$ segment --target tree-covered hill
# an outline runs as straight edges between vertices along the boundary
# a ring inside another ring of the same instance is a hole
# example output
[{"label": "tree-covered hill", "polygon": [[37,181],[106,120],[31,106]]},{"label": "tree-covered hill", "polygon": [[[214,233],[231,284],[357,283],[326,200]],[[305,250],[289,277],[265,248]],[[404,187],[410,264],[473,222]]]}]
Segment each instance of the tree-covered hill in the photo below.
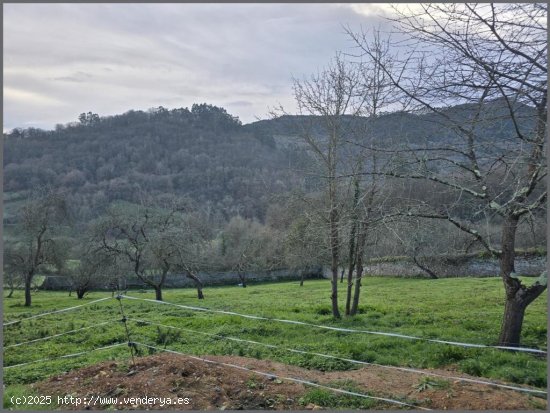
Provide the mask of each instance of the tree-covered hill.
[{"label": "tree-covered hill", "polygon": [[[120,115],[101,117],[92,113],[82,114],[77,122],[56,126],[55,130],[15,129],[4,136],[4,222],[9,223],[18,204],[30,189],[47,186],[64,189],[78,221],[87,221],[101,214],[109,203],[115,200],[139,202],[144,193],[154,197],[169,194],[189,197],[225,220],[235,215],[262,220],[273,196],[295,190],[308,191],[313,189],[316,179],[303,171],[311,169],[312,158],[307,151],[307,147],[298,137],[304,127],[322,135],[322,119],[311,116],[284,116],[245,125],[221,108],[205,104],[195,104],[191,108],[167,109],[161,107],[143,111],[129,111]],[[348,117],[345,122],[363,145],[370,140],[378,147],[422,146],[426,141],[433,140],[461,145],[445,117],[472,118],[478,109],[473,105],[443,109],[441,115],[401,112],[385,114],[376,118]],[[514,133],[513,128],[502,120],[503,105],[497,101],[485,105],[479,124],[488,150],[507,141],[507,137]],[[525,109],[525,126],[529,125],[530,110]]]},{"label": "tree-covered hill", "polygon": [[68,201],[78,213],[80,219],[87,220],[97,215],[113,200],[139,201],[143,193],[154,196],[169,194],[187,196],[227,217],[238,214],[248,217],[262,218],[270,196],[302,185],[302,178],[294,171],[297,165],[308,161],[305,151],[294,147],[277,148],[273,140],[257,134],[243,127],[239,120],[218,107],[203,104],[187,109],[168,110],[161,107],[147,111],[130,111],[125,114],[101,118],[91,113],[81,115],[80,122],[56,127],[53,132],[34,129],[17,129],[5,136],[4,167],[4,194],[24,192],[42,186],[64,188],[68,194]]}]

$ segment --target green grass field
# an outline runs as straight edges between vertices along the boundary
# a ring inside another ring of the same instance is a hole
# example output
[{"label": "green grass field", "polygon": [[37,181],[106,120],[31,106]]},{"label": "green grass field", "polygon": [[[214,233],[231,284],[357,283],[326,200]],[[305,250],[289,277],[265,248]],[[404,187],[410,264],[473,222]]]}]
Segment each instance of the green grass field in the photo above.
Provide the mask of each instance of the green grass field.
[{"label": "green grass field", "polygon": [[[399,333],[429,338],[493,345],[498,337],[503,304],[503,287],[499,278],[459,278],[435,280],[369,277],[364,282],[359,315],[354,318],[332,319],[330,308],[330,284],[328,280],[307,281],[302,288],[295,282],[250,285],[246,290],[236,286],[205,288],[205,300],[198,300],[194,289],[165,290],[164,297],[167,302],[225,310],[268,317],[296,320],[331,326]],[[312,327],[249,319],[235,316],[192,311],[166,305],[123,299],[124,311],[128,317],[203,332],[233,337],[382,364],[420,368],[451,367],[468,374],[545,388],[547,380],[546,358],[530,354],[490,349],[472,349],[398,338],[317,329]],[[120,319],[119,302],[113,299],[66,312],[21,322],[4,328],[4,346],[89,326],[93,328],[52,339],[4,349],[4,366],[86,351],[82,356],[26,365],[4,370],[4,382],[8,386],[7,393],[21,391],[21,386],[68,370],[104,360],[128,358],[128,348],[124,346],[96,352],[86,352],[94,348],[125,341],[124,327],[120,321],[98,326],[101,322]],[[304,367],[326,370],[351,369],[357,366],[347,362],[263,347],[190,332],[179,331],[129,320],[128,324],[133,340],[196,355],[229,354],[274,360]],[[4,321],[10,321],[53,310],[73,306],[111,295],[105,292],[93,292],[82,301],[64,292],[36,292],[30,309],[23,306],[22,291],[17,291],[12,298],[4,300]],[[546,349],[547,340],[547,298],[545,293],[528,308],[523,329],[523,346]],[[129,295],[142,298],[155,298],[153,292],[133,291]]]}]

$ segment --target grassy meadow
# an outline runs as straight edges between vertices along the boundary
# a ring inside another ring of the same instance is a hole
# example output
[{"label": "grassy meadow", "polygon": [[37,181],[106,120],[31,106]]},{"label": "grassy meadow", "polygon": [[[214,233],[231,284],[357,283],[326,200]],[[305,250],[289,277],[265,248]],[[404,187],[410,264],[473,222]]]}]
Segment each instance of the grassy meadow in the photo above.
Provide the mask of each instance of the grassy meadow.
[{"label": "grassy meadow", "polygon": [[[547,383],[546,358],[537,355],[490,349],[473,349],[399,338],[325,330],[307,326],[249,319],[235,316],[187,310],[167,305],[124,299],[122,303],[126,317],[193,330],[198,333],[171,329],[134,321],[128,321],[132,340],[196,355],[223,354],[269,359],[304,367],[325,370],[344,370],[358,367],[347,362],[232,341],[199,333],[209,333],[387,365],[426,368],[446,367],[473,375],[544,388]],[[503,287],[500,278],[450,278],[437,280],[369,277],[364,279],[359,316],[333,320],[330,309],[330,284],[328,280],[310,280],[301,288],[297,282],[253,284],[246,288],[229,286],[204,289],[206,300],[198,300],[194,289],[166,289],[163,298],[169,302],[276,318],[282,318],[332,326],[397,333],[444,340],[493,345],[497,341],[503,307]],[[85,351],[81,356],[37,363],[4,370],[4,383],[8,386],[6,395],[17,393],[25,385],[71,369],[109,359],[125,359],[129,357],[128,347],[123,346],[101,351],[87,352],[95,348],[126,341],[118,300],[112,299],[67,312],[45,316],[4,327],[4,346],[89,326],[94,327],[75,333],[11,348],[4,349],[4,366]],[[23,307],[23,292],[18,290],[11,299],[4,299],[4,322],[10,321],[53,310],[77,305],[111,295],[106,292],[92,292],[81,301],[65,292],[35,292],[31,309]],[[547,295],[543,294],[527,309],[523,331],[522,346],[545,349],[547,344]],[[154,299],[153,291],[129,291],[130,296]],[[151,354],[146,349],[139,349],[142,355]],[[343,309],[344,293],[343,287],[340,294]],[[110,320],[110,324],[97,325]]]}]

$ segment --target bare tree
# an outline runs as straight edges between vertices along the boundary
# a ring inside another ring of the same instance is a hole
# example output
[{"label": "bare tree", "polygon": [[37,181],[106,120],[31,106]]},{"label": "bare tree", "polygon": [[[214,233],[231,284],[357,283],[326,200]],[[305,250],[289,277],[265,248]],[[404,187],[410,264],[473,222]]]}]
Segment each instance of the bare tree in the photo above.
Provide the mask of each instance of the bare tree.
[{"label": "bare tree", "polygon": [[[389,216],[389,212],[384,205],[381,185],[376,175],[371,175],[370,183],[366,183],[360,198],[355,198],[354,209],[354,219],[352,223],[356,229],[355,240],[350,241],[350,263],[348,277],[348,293],[346,303],[346,314],[353,316],[357,314],[361,289],[361,283],[364,269],[363,267],[364,257],[366,253],[367,241],[371,231],[379,224],[383,222]],[[361,182],[354,178],[355,184],[358,188]],[[353,293],[353,300],[351,300],[351,291],[352,285],[354,286]],[[371,167],[377,170],[375,161]],[[355,278],[351,277],[355,270]]]},{"label": "bare tree", "polygon": [[323,216],[324,206],[318,193],[305,193],[299,190],[293,192],[275,196],[266,214],[266,224],[273,239],[271,244],[275,244],[275,253],[271,255],[272,266],[277,266],[289,269],[300,275],[300,286],[304,285],[306,274],[320,270],[322,266],[330,264],[326,226]]},{"label": "bare tree", "polygon": [[432,279],[439,279],[437,262],[440,258],[457,256],[467,252],[472,243],[472,239],[445,220],[435,220],[413,216],[405,216],[388,223],[383,227],[387,234],[386,238],[392,242],[401,255],[405,255],[426,275]]},{"label": "bare tree", "polygon": [[[299,125],[301,137],[308,146],[318,161],[325,184],[325,190],[327,201],[327,208],[325,216],[328,226],[329,249],[331,258],[330,265],[332,291],[331,295],[332,313],[335,318],[341,318],[338,302],[338,270],[342,260],[342,249],[340,235],[340,230],[342,214],[342,198],[339,193],[341,189],[338,174],[342,173],[344,158],[344,147],[353,127],[355,118],[361,114],[365,100],[363,94],[364,80],[362,70],[351,64],[340,55],[336,55],[335,59],[322,71],[308,79],[294,80],[294,95],[298,108],[298,113],[303,121]],[[315,122],[320,123],[322,131],[315,127]]]},{"label": "bare tree", "polygon": [[348,285],[346,301],[346,315],[356,316],[358,309],[363,271],[363,262],[366,251],[366,243],[372,230],[391,215],[384,202],[386,197],[382,177],[377,174],[380,169],[379,154],[373,149],[375,144],[376,122],[380,114],[392,104],[394,88],[384,68],[391,68],[393,64],[389,51],[390,43],[381,38],[379,34],[375,32],[369,47],[375,57],[358,64],[358,69],[362,71],[363,86],[361,91],[363,100],[359,114],[363,117],[362,127],[347,136],[347,143],[351,144],[351,153],[347,155],[347,159],[352,162],[351,180],[353,191],[353,202],[351,207],[348,266]]},{"label": "bare tree", "polygon": [[193,281],[197,289],[197,295],[198,299],[204,299],[203,284],[199,276],[199,271],[210,268],[209,264],[210,228],[205,216],[198,210],[189,211],[179,218],[177,227],[167,232],[164,237],[164,243],[158,245],[162,246],[160,255],[165,251],[171,251],[171,259],[168,260],[176,271],[182,271],[186,277]]},{"label": "bare tree", "polygon": [[66,269],[67,274],[66,277],[71,281],[71,288],[77,293],[77,299],[82,299],[88,292],[94,288],[101,288],[108,282],[114,269],[116,269],[115,261],[115,257],[111,256],[102,251],[93,241],[79,246],[76,252],[78,263],[75,267]]},{"label": "bare tree", "polygon": [[111,207],[96,229],[98,240],[104,252],[121,260],[131,266],[133,272],[138,279],[155,290],[155,296],[157,300],[162,301],[162,288],[169,272],[173,265],[172,259],[176,253],[176,248],[169,248],[168,237],[168,233],[174,228],[178,210],[139,205],[119,204]]},{"label": "bare tree", "polygon": [[246,275],[251,272],[256,271],[264,271],[272,269],[280,263],[280,250],[279,240],[269,227],[263,225],[256,221],[251,220],[247,220],[237,215],[231,219],[224,229],[221,235],[222,239],[222,247],[221,256],[222,264],[225,268],[229,268],[237,273],[240,283],[243,288],[247,288],[247,282]]},{"label": "bare tree", "polygon": [[36,194],[23,206],[19,214],[18,229],[21,239],[10,248],[9,261],[13,272],[22,275],[25,292],[25,306],[30,306],[32,301],[31,290],[33,280],[38,271],[46,265],[53,265],[59,269],[63,267],[66,256],[64,249],[60,244],[58,231],[61,224],[68,217],[64,196],[52,191],[48,191]]},{"label": "bare tree", "polygon": [[4,286],[9,288],[9,292],[6,298],[12,298],[15,290],[22,287],[24,284],[24,275],[21,270],[24,269],[18,265],[18,260],[14,250],[15,245],[12,243],[4,243],[4,259],[3,264]]},{"label": "bare tree", "polygon": [[[371,150],[373,142],[373,126],[381,111],[387,108],[392,99],[392,85],[382,65],[390,66],[389,43],[376,36],[370,45],[376,57],[365,61],[353,63],[338,55],[324,71],[308,79],[294,81],[294,93],[300,115],[310,115],[300,123],[301,136],[317,159],[321,168],[321,175],[325,183],[325,191],[327,202],[326,220],[328,225],[332,283],[332,312],[335,317],[340,317],[337,296],[338,267],[347,264],[347,287],[345,315],[356,315],[360,294],[365,248],[371,227],[380,217],[376,216],[381,210],[376,207],[380,200],[381,178],[374,175],[364,176],[364,170],[378,170],[377,153]],[[344,251],[346,243],[347,239],[347,255]]]},{"label": "bare tree", "polygon": [[[546,174],[545,142],[547,115],[547,5],[540,3],[512,4],[420,4],[414,9],[396,8],[398,16],[394,21],[409,51],[402,59],[395,58],[393,67],[380,64],[401,95],[405,109],[429,114],[432,121],[440,124],[447,135],[393,152],[407,155],[410,159],[407,172],[400,172],[395,163],[382,173],[398,178],[423,179],[437,183],[442,189],[456,195],[453,203],[439,206],[422,199],[409,213],[422,217],[446,220],[475,239],[479,245],[500,260],[500,273],[506,292],[506,301],[499,343],[508,346],[519,346],[525,308],[547,288],[546,274],[530,286],[524,285],[514,271],[516,234],[519,226],[528,216],[544,210],[547,197],[544,181]],[[377,59],[365,32],[356,34],[349,31],[350,35],[370,58]],[[484,231],[485,222],[500,226],[500,242],[494,244]]]},{"label": "bare tree", "polygon": [[317,220],[317,215],[305,211],[304,215],[295,219],[286,232],[284,243],[284,254],[285,264],[289,266],[293,270],[301,272],[300,286],[304,285],[304,271],[324,264],[328,260],[325,253],[326,247],[322,230],[322,226]]}]

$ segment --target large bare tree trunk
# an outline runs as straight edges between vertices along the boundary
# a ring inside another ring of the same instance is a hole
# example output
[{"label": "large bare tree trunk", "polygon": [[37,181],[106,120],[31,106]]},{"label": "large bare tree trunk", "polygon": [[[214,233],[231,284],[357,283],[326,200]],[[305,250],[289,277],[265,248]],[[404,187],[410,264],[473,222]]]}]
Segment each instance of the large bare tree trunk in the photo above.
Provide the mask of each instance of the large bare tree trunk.
[{"label": "large bare tree trunk", "polygon": [[517,347],[520,345],[521,334],[525,311],[528,305],[542,293],[545,289],[547,285],[536,283],[529,287],[522,285],[520,281],[512,276],[514,272],[515,250],[515,239],[519,218],[515,216],[507,216],[503,224],[502,231],[502,254],[500,258],[500,274],[503,280],[506,293],[505,309],[499,339],[499,345]]},{"label": "large bare tree trunk", "polygon": [[525,306],[520,301],[516,300],[515,295],[509,298],[507,295],[502,325],[499,340],[499,345],[506,346],[517,347],[520,343],[521,333],[525,310]]},{"label": "large bare tree trunk", "polygon": [[155,287],[154,285],[155,295],[155,299],[158,301],[163,301],[162,292],[162,288],[160,285],[156,285]]},{"label": "large bare tree trunk", "polygon": [[24,306],[28,307],[31,306],[31,300],[32,302],[31,295],[31,284],[32,276],[27,276],[25,280],[24,286],[25,288],[25,302]]},{"label": "large bare tree trunk", "polygon": [[514,272],[515,250],[515,239],[518,222],[518,218],[513,216],[509,216],[505,218],[502,228],[501,243],[502,253],[500,257],[500,274],[504,283],[506,294],[506,299],[505,308],[499,341],[499,345],[512,346],[519,346],[521,330],[525,309],[517,299],[517,294],[521,287],[521,283],[510,276]]},{"label": "large bare tree trunk", "polygon": [[533,286],[527,287],[520,285],[518,281],[519,288],[515,289],[511,284],[506,286],[506,299],[505,308],[499,340],[499,345],[514,347],[518,347],[520,343],[522,327],[525,311],[529,304],[541,294],[546,289],[545,285],[535,283]]},{"label": "large bare tree trunk", "polygon": [[87,289],[77,289],[76,291],[77,295],[77,299],[83,299],[83,298],[87,291]]}]

